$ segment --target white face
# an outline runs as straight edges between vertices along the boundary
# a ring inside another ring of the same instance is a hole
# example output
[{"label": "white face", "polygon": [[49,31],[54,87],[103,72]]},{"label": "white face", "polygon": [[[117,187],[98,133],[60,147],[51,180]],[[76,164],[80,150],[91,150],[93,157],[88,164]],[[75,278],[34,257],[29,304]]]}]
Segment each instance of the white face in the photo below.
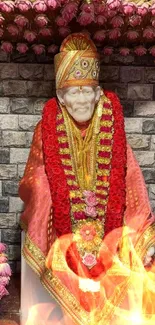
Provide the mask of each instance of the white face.
[{"label": "white face", "polygon": [[73,118],[75,121],[80,122],[84,122],[89,121],[92,117],[94,112],[95,106],[95,104],[99,101],[101,90],[100,92],[100,87],[83,86],[77,87],[79,86],[75,87],[71,87],[65,88],[62,89],[57,91],[57,96],[61,104],[63,104],[66,108],[68,112]]}]

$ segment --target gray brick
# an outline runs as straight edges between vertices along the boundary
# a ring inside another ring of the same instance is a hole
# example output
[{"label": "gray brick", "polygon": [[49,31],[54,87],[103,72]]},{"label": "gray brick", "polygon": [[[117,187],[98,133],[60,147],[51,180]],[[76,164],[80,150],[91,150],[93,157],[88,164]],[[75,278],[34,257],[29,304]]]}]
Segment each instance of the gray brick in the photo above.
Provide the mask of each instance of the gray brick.
[{"label": "gray brick", "polygon": [[149,83],[155,83],[155,68],[153,67],[148,67],[146,68],[145,69],[145,81]]},{"label": "gray brick", "polygon": [[128,84],[128,99],[137,100],[152,100],[153,96],[153,85],[143,84]]},{"label": "gray brick", "polygon": [[15,181],[4,181],[2,182],[3,192],[3,196],[17,196],[18,194],[18,185],[19,187],[18,183],[20,182],[13,180]]},{"label": "gray brick", "polygon": [[127,88],[125,84],[123,83],[103,83],[103,88],[107,90],[111,90],[115,92],[116,92],[116,93],[120,99],[126,99],[127,97]]},{"label": "gray brick", "polygon": [[9,260],[20,260],[21,254],[21,250],[20,245],[9,245],[8,248],[8,256]]},{"label": "gray brick", "polygon": [[143,120],[143,128],[142,126],[143,133],[151,134],[155,134],[155,119],[147,119]]},{"label": "gray brick", "polygon": [[1,114],[5,113],[9,113],[10,109],[10,99],[8,98],[3,97],[1,98],[0,99],[0,113],[3,113]]},{"label": "gray brick", "polygon": [[125,118],[125,128],[127,133],[142,133],[142,119],[140,118],[134,119],[136,118]]},{"label": "gray brick", "polygon": [[16,96],[18,97],[27,95],[27,81],[21,80],[4,80],[3,83],[3,91],[5,96]]},{"label": "gray brick", "polygon": [[135,151],[135,155],[137,160],[138,161],[140,166],[145,167],[153,167],[155,164],[155,154],[154,152],[144,151]]},{"label": "gray brick", "polygon": [[21,231],[19,230],[7,229],[3,229],[1,233],[1,238],[2,242],[7,243],[12,243],[17,244],[15,243],[20,243],[21,239],[20,241],[21,237]]},{"label": "gray brick", "polygon": [[55,83],[51,81],[50,82],[44,81],[28,81],[28,96],[40,97],[44,97],[44,96],[48,97],[52,97],[55,96]]},{"label": "gray brick", "polygon": [[155,116],[155,101],[141,101],[139,102],[135,102],[134,105],[134,115],[137,116],[149,116],[147,117]]},{"label": "gray brick", "polygon": [[147,150],[149,149],[151,138],[151,136],[139,134],[127,134],[127,138],[129,143],[134,150],[136,149]]},{"label": "gray brick", "polygon": [[48,81],[51,80],[55,80],[54,65],[52,64],[46,64],[44,67],[44,79]]},{"label": "gray brick", "polygon": [[10,163],[22,163],[26,162],[28,157],[29,151],[29,149],[27,148],[11,148],[10,151]]},{"label": "gray brick", "polygon": [[8,62],[10,58],[10,54],[6,53],[2,50],[0,50],[0,62],[4,62],[2,63],[7,62]]},{"label": "gray brick", "polygon": [[0,213],[0,228],[17,228],[16,213]]},{"label": "gray brick", "polygon": [[131,67],[121,67],[120,70],[120,81],[123,82],[127,82],[125,83],[132,82],[141,82],[143,81],[144,69],[141,67],[135,67],[129,66]]},{"label": "gray brick", "polygon": [[9,212],[9,202],[8,198],[0,197],[0,213],[5,213]]},{"label": "gray brick", "polygon": [[19,64],[19,74],[21,78],[29,80],[34,80],[38,79],[39,80],[43,80],[44,74],[44,66],[40,64],[28,64],[24,63],[26,64]]},{"label": "gray brick", "polygon": [[155,184],[150,184],[149,189],[149,195],[150,199],[155,200]]},{"label": "gray brick", "polygon": [[10,197],[9,200],[9,212],[19,212],[23,211],[23,204],[22,200],[18,197]]},{"label": "gray brick", "polygon": [[4,165],[6,164],[0,164],[0,178],[3,179],[10,179],[16,177],[17,173],[17,166],[14,164],[10,165],[12,164]]},{"label": "gray brick", "polygon": [[41,118],[40,116],[31,115],[27,115],[25,116],[21,115],[20,117],[19,115],[19,126],[20,130],[33,131],[34,129],[34,128],[38,122]]},{"label": "gray brick", "polygon": [[35,99],[34,106],[34,113],[37,114],[41,114],[44,106],[48,99],[46,98],[40,98],[36,100]]},{"label": "gray brick", "polygon": [[103,67],[102,65],[100,73],[100,80],[107,82],[109,82],[118,81],[119,79],[119,67],[117,66],[105,66]]},{"label": "gray brick", "polygon": [[135,59],[134,55],[129,55],[125,57],[120,55],[121,54],[114,54],[110,57],[110,61],[116,63],[128,65],[134,63]]},{"label": "gray brick", "polygon": [[9,149],[4,148],[0,148],[0,164],[8,164],[10,160],[10,153]]},{"label": "gray brick", "polygon": [[26,132],[10,131],[3,131],[2,133],[2,137],[3,145],[6,147],[11,147],[11,146],[15,147],[19,147],[26,146],[27,144]]},{"label": "gray brick", "polygon": [[2,196],[2,181],[0,179],[0,196]]},{"label": "gray brick", "polygon": [[155,200],[151,200],[150,202],[151,206],[153,212],[155,213]]},{"label": "gray brick", "polygon": [[126,117],[130,117],[131,116],[132,118],[134,107],[134,102],[130,100],[123,101],[122,99],[121,103],[123,107],[124,116]]},{"label": "gray brick", "polygon": [[151,138],[151,150],[154,150],[155,152],[155,135],[152,135]]},{"label": "gray brick", "polygon": [[146,183],[150,184],[155,183],[155,169],[150,168],[148,169],[143,169],[143,173]]},{"label": "gray brick", "polygon": [[32,114],[33,112],[33,100],[30,98],[12,98],[11,100],[11,104],[10,108],[12,113],[28,114]]},{"label": "gray brick", "polygon": [[14,63],[0,63],[0,77],[1,81],[3,79],[18,79],[18,65]]},{"label": "gray brick", "polygon": [[24,172],[25,168],[25,164],[18,164],[18,177],[21,178],[23,177]]},{"label": "gray brick", "polygon": [[17,115],[13,115],[9,114],[9,115],[4,114],[6,115],[1,114],[0,117],[0,129],[3,130],[7,129],[14,130],[18,129],[18,117]]},{"label": "gray brick", "polygon": [[28,146],[29,148],[32,142],[33,134],[33,132],[26,132],[27,148]]}]

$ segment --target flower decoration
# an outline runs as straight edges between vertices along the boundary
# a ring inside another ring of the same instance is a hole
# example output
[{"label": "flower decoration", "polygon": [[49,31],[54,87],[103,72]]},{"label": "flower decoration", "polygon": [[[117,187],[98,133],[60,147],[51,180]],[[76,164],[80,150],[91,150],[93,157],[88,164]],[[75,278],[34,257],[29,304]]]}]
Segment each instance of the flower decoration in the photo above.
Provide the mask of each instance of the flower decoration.
[{"label": "flower decoration", "polygon": [[142,20],[142,17],[139,15],[136,14],[132,16],[129,18],[129,25],[133,27],[134,27],[141,24]]},{"label": "flower decoration", "polygon": [[98,263],[97,262],[95,255],[91,253],[85,253],[83,257],[82,256],[82,260],[83,264],[84,264],[88,267],[91,268]]},{"label": "flower decoration", "polygon": [[107,3],[109,8],[112,9],[118,9],[120,7],[121,1],[119,0],[108,0]]},{"label": "flower decoration", "polygon": [[58,52],[58,46],[54,44],[53,44],[49,46],[47,50],[48,53],[55,54]]},{"label": "flower decoration", "polygon": [[137,54],[138,56],[142,56],[146,54],[147,53],[147,49],[143,46],[137,46],[136,48],[135,46],[134,53]]},{"label": "flower decoration", "polygon": [[84,240],[89,241],[93,240],[93,238],[94,238],[96,234],[96,230],[95,229],[92,225],[87,225],[87,224],[83,226],[80,230],[80,234]]},{"label": "flower decoration", "polygon": [[49,8],[54,9],[57,7],[58,3],[58,1],[54,0],[46,0],[46,4]]},{"label": "flower decoration", "polygon": [[139,37],[139,33],[135,30],[129,30],[127,33],[127,38],[130,40],[135,40]]},{"label": "flower decoration", "polygon": [[28,20],[25,16],[21,15],[16,15],[14,21],[18,26],[23,27],[27,25],[29,21]]},{"label": "flower decoration", "polygon": [[106,39],[106,30],[100,30],[95,33],[93,38],[95,38],[93,39],[100,42],[104,41],[105,37]]},{"label": "flower decoration", "polygon": [[4,33],[4,31],[1,27],[0,29],[0,39],[3,35]]},{"label": "flower decoration", "polygon": [[66,4],[63,8],[61,12],[63,19],[68,23],[75,17],[77,12],[78,6],[76,2],[70,2]]},{"label": "flower decoration", "polygon": [[45,45],[41,44],[36,44],[32,45],[32,48],[34,52],[36,55],[40,55],[44,53],[45,51]]},{"label": "flower decoration", "polygon": [[147,26],[145,30],[144,28],[143,35],[143,37],[150,40],[155,38],[155,29],[151,26]]},{"label": "flower decoration", "polygon": [[126,47],[122,47],[119,49],[119,53],[123,56],[126,56],[130,54],[130,49]]},{"label": "flower decoration", "polygon": [[92,13],[81,12],[81,13],[77,20],[78,21],[80,25],[85,26],[91,24],[94,20],[94,14]]},{"label": "flower decoration", "polygon": [[1,1],[0,7],[2,12],[10,13],[14,11],[14,2],[12,1],[3,1],[2,3]]},{"label": "flower decoration", "polygon": [[41,36],[48,37],[52,35],[52,32],[50,28],[44,27],[45,28],[41,28],[39,31],[39,33]]},{"label": "flower decoration", "polygon": [[123,2],[125,3],[122,3],[122,8],[125,15],[131,15],[135,12],[136,8],[135,4],[133,2],[129,3],[127,2],[128,3]]},{"label": "flower decoration", "polygon": [[70,34],[71,33],[71,29],[70,31],[69,27],[65,26],[67,27],[60,27],[59,30],[59,34],[64,38]]},{"label": "flower decoration", "polygon": [[56,22],[59,27],[63,27],[67,25],[67,21],[64,20],[66,19],[62,18],[64,17],[58,16],[56,20]]},{"label": "flower decoration", "polygon": [[0,243],[0,301],[3,297],[4,296],[9,294],[7,290],[6,289],[6,285],[8,285],[10,278],[11,274],[11,270],[9,264],[7,262],[7,255],[5,254],[6,246],[4,244]]},{"label": "flower decoration", "polygon": [[153,4],[150,9],[151,12],[154,17],[155,15],[155,4]]},{"label": "flower decoration", "polygon": [[22,12],[26,12],[30,10],[32,8],[32,4],[31,1],[27,0],[17,0],[15,3],[17,8]]},{"label": "flower decoration", "polygon": [[44,14],[40,14],[36,16],[34,20],[36,24],[40,27],[44,27],[47,26],[49,20],[47,16]]},{"label": "flower decoration", "polygon": [[104,54],[108,56],[112,55],[114,50],[113,47],[110,47],[106,46],[105,48],[104,46],[103,52],[102,50],[103,54]]},{"label": "flower decoration", "polygon": [[102,15],[98,15],[97,17],[96,15],[96,22],[99,26],[103,25],[107,22],[107,18],[106,17]]},{"label": "flower decoration", "polygon": [[3,43],[2,41],[1,49],[7,53],[12,53],[13,49],[13,46],[11,42],[4,41]]},{"label": "flower decoration", "polygon": [[111,23],[114,28],[116,28],[121,27],[124,23],[124,21],[122,17],[118,15],[112,18],[110,23]]},{"label": "flower decoration", "polygon": [[37,35],[36,34],[36,33],[30,30],[25,30],[24,35],[24,37],[27,41],[31,43],[32,42],[35,40]]},{"label": "flower decoration", "polygon": [[2,15],[1,13],[0,16],[0,25],[2,25],[4,23],[5,19]]},{"label": "flower decoration", "polygon": [[17,43],[17,44],[16,48],[19,53],[24,54],[28,51],[28,47],[27,44],[23,43]]},{"label": "flower decoration", "polygon": [[33,3],[33,7],[36,12],[40,12],[41,13],[46,11],[47,10],[47,6],[45,2],[42,0],[37,0]]},{"label": "flower decoration", "polygon": [[121,36],[121,32],[120,28],[116,28],[109,31],[109,39],[115,40],[119,38]]},{"label": "flower decoration", "polygon": [[11,24],[10,25],[9,24],[7,28],[8,32],[12,35],[10,36],[17,36],[19,34],[19,30],[17,26],[12,24]]},{"label": "flower decoration", "polygon": [[155,46],[153,46],[149,48],[149,53],[153,56],[155,56]]},{"label": "flower decoration", "polygon": [[143,3],[142,5],[137,7],[137,13],[142,16],[144,16],[148,13],[149,9],[149,7],[147,3]]}]

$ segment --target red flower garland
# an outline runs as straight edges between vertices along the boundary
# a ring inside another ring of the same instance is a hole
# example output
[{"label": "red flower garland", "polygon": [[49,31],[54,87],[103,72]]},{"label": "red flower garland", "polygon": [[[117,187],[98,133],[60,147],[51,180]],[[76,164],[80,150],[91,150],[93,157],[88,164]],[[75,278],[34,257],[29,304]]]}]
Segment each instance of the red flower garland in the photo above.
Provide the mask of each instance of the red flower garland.
[{"label": "red flower garland", "polygon": [[[43,113],[42,127],[43,141],[43,149],[45,160],[45,167],[49,182],[53,205],[53,221],[57,236],[73,232],[72,231],[70,213],[69,189],[67,183],[66,176],[62,167],[59,152],[59,145],[56,130],[56,117],[58,113],[58,105],[55,98],[46,103]],[[114,229],[123,225],[123,218],[125,207],[125,188],[126,154],[126,141],[124,127],[124,122],[122,108],[118,99],[114,93],[106,91],[105,94],[111,102],[113,107],[114,125],[113,147],[110,180],[110,189],[105,222],[105,234],[107,234]]]}]

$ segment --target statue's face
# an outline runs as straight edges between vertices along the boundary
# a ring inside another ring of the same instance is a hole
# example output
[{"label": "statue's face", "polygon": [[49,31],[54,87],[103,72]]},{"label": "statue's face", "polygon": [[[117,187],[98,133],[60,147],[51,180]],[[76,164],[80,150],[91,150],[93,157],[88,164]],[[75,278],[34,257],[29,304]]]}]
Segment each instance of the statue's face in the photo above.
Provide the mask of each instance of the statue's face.
[{"label": "statue's face", "polygon": [[101,91],[99,86],[95,87],[87,86],[79,86],[81,87],[75,86],[77,87],[72,87],[64,88],[60,90],[57,91],[57,96],[61,104],[65,106],[68,112],[73,118],[75,121],[80,122],[84,122],[89,121],[92,117],[94,112],[95,106],[95,104],[99,101],[100,97]]}]

